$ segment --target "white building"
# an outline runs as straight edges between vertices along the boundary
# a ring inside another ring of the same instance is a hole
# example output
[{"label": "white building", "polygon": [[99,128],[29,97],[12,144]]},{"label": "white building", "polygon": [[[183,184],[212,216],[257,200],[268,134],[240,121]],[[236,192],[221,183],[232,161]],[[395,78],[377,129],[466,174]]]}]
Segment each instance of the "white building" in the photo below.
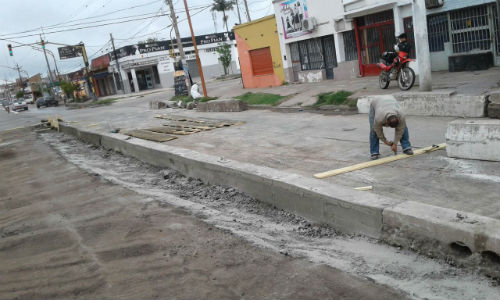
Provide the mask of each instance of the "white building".
[{"label": "white building", "polygon": [[[376,65],[383,51],[392,49],[397,35],[404,32],[408,34],[410,43],[413,43],[412,0],[273,0],[283,58],[283,63],[288,81],[297,81],[308,82],[334,78],[343,79],[359,76],[375,75],[379,72]],[[495,0],[425,0],[427,8],[427,26],[433,71],[442,70],[454,71],[486,68],[500,64],[500,37]],[[410,56],[415,57],[415,46]],[[413,64],[413,68],[418,72],[417,65]]]},{"label": "white building", "polygon": [[[174,55],[178,56],[179,54],[174,42],[168,40],[142,44],[124,46],[116,50],[122,78],[125,89],[125,93],[140,91],[149,89],[173,87],[174,83],[174,63],[175,59],[171,57],[170,49],[174,48]],[[231,51],[232,61],[229,70],[229,74],[236,74],[240,73],[238,61],[238,55],[234,38],[234,33],[229,32],[215,34],[196,36],[196,41],[205,79],[208,79],[224,75],[224,69],[219,60],[219,55],[216,51],[217,47],[223,43],[227,43],[231,45]],[[199,73],[191,37],[181,39],[189,70],[193,81],[199,81]],[[107,72],[115,74],[114,78],[120,91],[121,87],[119,83],[118,68],[113,53],[110,53],[111,57],[111,61]]]}]

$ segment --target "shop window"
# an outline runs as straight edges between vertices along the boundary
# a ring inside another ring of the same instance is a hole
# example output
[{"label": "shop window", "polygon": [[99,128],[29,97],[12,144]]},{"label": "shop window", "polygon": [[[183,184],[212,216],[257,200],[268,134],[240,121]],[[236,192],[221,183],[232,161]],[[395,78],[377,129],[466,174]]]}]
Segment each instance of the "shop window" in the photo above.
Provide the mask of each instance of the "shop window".
[{"label": "shop window", "polygon": [[452,39],[453,51],[455,53],[461,53],[476,50],[490,50],[492,37],[490,35],[490,28],[488,18],[489,20],[488,12],[489,10],[487,5],[472,7],[450,12],[450,19]]},{"label": "shop window", "polygon": [[351,31],[347,31],[342,33],[344,44],[344,49],[345,61],[351,61],[358,60],[357,46],[356,43],[355,32],[356,31],[352,30]]},{"label": "shop window", "polygon": [[153,75],[155,83],[159,85],[160,84],[160,80],[158,70],[156,65],[154,65],[153,68]]},{"label": "shop window", "polygon": [[446,13],[442,14],[434,15],[427,16],[428,36],[430,52],[435,52],[444,51],[444,43],[449,42],[448,17]]},{"label": "shop window", "polygon": [[292,56],[297,55],[293,52],[298,48],[298,56],[300,60],[301,70],[316,70],[336,67],[337,65],[333,35],[329,35],[321,38],[310,39],[290,44]]},{"label": "shop window", "polygon": [[250,56],[252,65],[253,75],[266,75],[274,73],[273,66],[272,58],[271,56],[270,47],[265,47],[267,48],[262,48],[249,51]]}]

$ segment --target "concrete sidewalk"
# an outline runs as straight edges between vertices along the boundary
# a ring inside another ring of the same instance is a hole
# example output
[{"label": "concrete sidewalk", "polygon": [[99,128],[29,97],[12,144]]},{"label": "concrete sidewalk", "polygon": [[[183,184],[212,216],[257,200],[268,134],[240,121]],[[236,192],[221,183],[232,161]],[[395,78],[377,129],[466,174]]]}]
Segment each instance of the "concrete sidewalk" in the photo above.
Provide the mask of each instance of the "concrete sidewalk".
[{"label": "concrete sidewalk", "polygon": [[[241,83],[241,79],[221,81],[215,81],[207,86],[209,95],[224,98],[229,98],[237,96],[247,92],[257,92],[278,94],[291,97],[279,106],[283,107],[289,107],[306,106],[314,104],[317,100],[316,96],[321,93],[343,90],[351,91],[356,98],[369,95],[379,95],[390,94],[401,92],[395,81],[391,82],[389,88],[384,90],[380,89],[377,76],[357,78],[347,80],[328,80],[317,83],[310,83],[298,84],[292,83],[284,86],[255,89],[244,89]],[[433,90],[454,90],[457,94],[472,95],[481,95],[499,87],[500,68],[496,67],[484,71],[462,72],[433,72]],[[418,80],[416,80],[415,86],[409,91],[414,92],[418,92]]]},{"label": "concrete sidewalk", "polygon": [[[193,118],[201,117],[245,121],[245,125],[208,131],[180,137],[166,144],[238,161],[272,168],[311,177],[315,173],[340,168],[369,160],[368,121],[366,115],[336,116],[326,116],[309,113],[277,113],[268,111],[252,110],[240,113],[199,113],[195,111],[177,110],[167,110],[144,112],[141,117],[125,116],[118,114],[107,121],[88,119],[71,125],[87,130],[99,132],[108,132],[112,128],[137,129],[160,125],[166,122],[153,116],[159,112],[187,116]],[[500,177],[500,163],[492,162],[465,160],[447,158],[445,150],[388,164],[341,175],[322,180],[351,188],[372,185],[374,190],[367,192],[405,201],[409,200],[472,213],[493,218],[500,219],[500,204],[498,200]],[[408,117],[411,141],[414,147],[423,147],[443,143],[447,124],[456,118],[419,117]],[[388,147],[381,145],[382,156],[389,156],[393,154]],[[388,131],[387,136],[393,136]]]}]

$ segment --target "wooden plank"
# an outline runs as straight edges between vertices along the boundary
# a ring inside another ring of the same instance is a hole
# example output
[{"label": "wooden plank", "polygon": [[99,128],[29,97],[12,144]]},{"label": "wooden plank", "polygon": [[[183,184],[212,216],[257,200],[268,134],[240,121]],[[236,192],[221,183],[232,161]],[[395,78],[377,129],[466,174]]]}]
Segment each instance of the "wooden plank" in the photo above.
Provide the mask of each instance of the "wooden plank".
[{"label": "wooden plank", "polygon": [[137,129],[138,130],[134,130],[124,131],[125,132],[120,131],[120,133],[141,139],[159,142],[164,142],[172,140],[177,138],[178,137],[162,133],[153,132],[153,131]]},{"label": "wooden plank", "polygon": [[321,179],[346,173],[366,168],[384,164],[395,161],[412,157],[435,151],[445,149],[447,144],[443,143],[444,144],[435,145],[416,150],[415,150],[413,155],[408,155],[404,154],[396,155],[362,163],[342,168],[315,174],[314,175],[315,178]]}]

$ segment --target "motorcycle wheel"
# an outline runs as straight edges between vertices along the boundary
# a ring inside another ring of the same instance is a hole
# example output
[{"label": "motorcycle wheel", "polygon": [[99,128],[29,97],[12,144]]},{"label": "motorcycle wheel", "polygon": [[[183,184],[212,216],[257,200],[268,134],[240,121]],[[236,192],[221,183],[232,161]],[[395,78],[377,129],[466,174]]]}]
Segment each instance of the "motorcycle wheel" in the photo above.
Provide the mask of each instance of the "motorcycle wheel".
[{"label": "motorcycle wheel", "polygon": [[411,89],[414,84],[415,80],[415,74],[413,70],[409,67],[403,67],[400,71],[398,75],[398,85],[401,90],[407,90]]},{"label": "motorcycle wheel", "polygon": [[387,88],[389,85],[390,81],[389,76],[390,76],[388,72],[386,71],[382,71],[379,76],[379,85],[381,89],[387,89]]}]

